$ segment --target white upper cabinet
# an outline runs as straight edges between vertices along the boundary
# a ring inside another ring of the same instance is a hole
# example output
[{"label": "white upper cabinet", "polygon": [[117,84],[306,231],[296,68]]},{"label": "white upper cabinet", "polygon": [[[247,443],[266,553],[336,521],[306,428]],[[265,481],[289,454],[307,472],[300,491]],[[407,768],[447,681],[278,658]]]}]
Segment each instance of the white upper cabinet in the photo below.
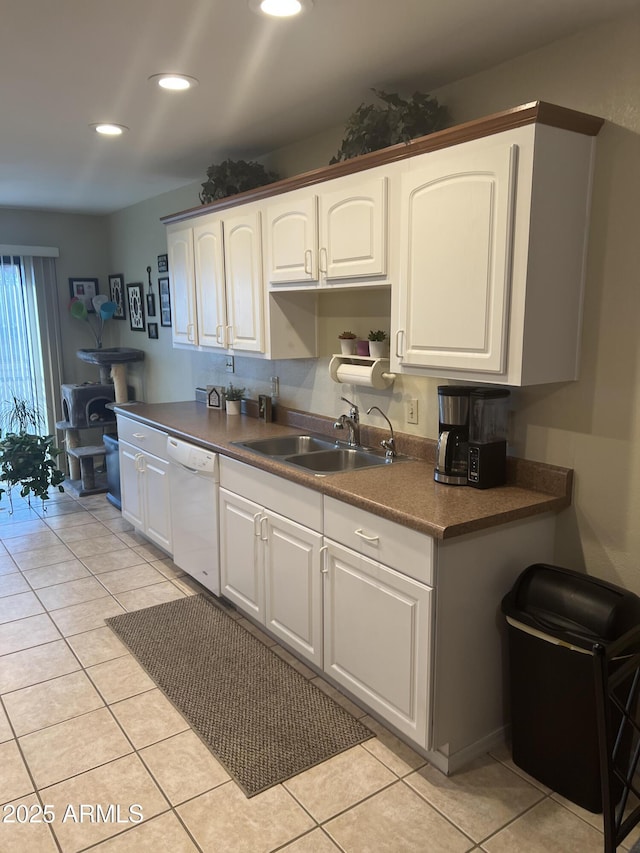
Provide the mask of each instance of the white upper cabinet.
[{"label": "white upper cabinet", "polygon": [[267,279],[272,290],[326,287],[349,287],[360,284],[379,284],[388,281],[388,177],[377,168],[372,176],[369,172],[331,180],[319,186],[317,194],[301,191],[288,193],[267,206],[266,226]]},{"label": "white upper cabinet", "polygon": [[193,229],[195,276],[195,286],[197,309],[197,341],[200,346],[224,348],[226,341],[227,318],[225,277],[224,268],[224,249],[222,220],[219,216],[211,215],[197,221]]},{"label": "white upper cabinet", "polygon": [[173,344],[226,349],[233,351],[264,353],[264,305],[262,267],[262,241],[260,211],[256,205],[243,208],[231,215],[212,214],[194,219],[189,225],[169,225],[167,233],[170,278],[172,289],[173,331]]},{"label": "white upper cabinet", "polygon": [[358,175],[356,179],[342,179],[329,183],[319,196],[319,263],[321,276],[327,284],[347,280],[387,276],[387,177],[379,174],[374,177],[365,177]]},{"label": "white upper cabinet", "polygon": [[316,291],[384,287],[391,288],[391,372],[517,386],[569,381],[578,378],[585,266],[595,143],[602,119],[541,102],[534,102],[397,146],[257,189],[201,214],[188,211],[167,218],[175,345],[220,347],[275,360],[317,356]]},{"label": "white upper cabinet", "polygon": [[392,295],[392,371],[519,386],[573,380],[578,376],[582,305],[595,137],[543,124],[532,124],[412,158],[402,178],[400,201],[400,258],[398,284]]},{"label": "white upper cabinet", "polygon": [[318,285],[318,234],[317,195],[305,193],[288,193],[285,200],[267,205],[266,217],[267,279],[271,285],[308,284]]},{"label": "white upper cabinet", "polygon": [[198,341],[197,334],[196,291],[194,267],[193,230],[190,226],[181,225],[168,227],[167,239],[172,301],[172,334],[174,344],[197,345]]},{"label": "white upper cabinet", "polygon": [[260,211],[254,206],[239,209],[233,216],[226,216],[224,220],[224,247],[227,306],[227,344],[230,349],[257,352],[263,352],[263,308],[261,224]]},{"label": "white upper cabinet", "polygon": [[497,372],[503,372],[506,352],[506,325],[508,317],[514,180],[517,148],[506,143],[484,151],[468,154],[464,151],[429,155],[422,166],[403,175],[401,187],[401,232],[404,249],[400,274],[402,300],[400,309],[403,358],[405,364]]}]

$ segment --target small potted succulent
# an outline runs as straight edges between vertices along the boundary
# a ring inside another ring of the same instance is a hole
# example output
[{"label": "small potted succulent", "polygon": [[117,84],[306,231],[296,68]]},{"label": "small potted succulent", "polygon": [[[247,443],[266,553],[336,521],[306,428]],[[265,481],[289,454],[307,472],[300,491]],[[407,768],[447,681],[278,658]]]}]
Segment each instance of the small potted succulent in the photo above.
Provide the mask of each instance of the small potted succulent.
[{"label": "small potted succulent", "polygon": [[356,347],[357,335],[351,331],[343,331],[338,336],[341,347],[341,353],[344,355],[356,355]]},{"label": "small potted succulent", "polygon": [[371,330],[368,335],[370,355],[375,358],[385,357],[388,353],[388,337],[386,332],[382,330]]},{"label": "small potted succulent", "polygon": [[226,411],[228,415],[239,415],[241,412],[241,401],[245,392],[245,388],[235,387],[231,382],[225,390]]}]

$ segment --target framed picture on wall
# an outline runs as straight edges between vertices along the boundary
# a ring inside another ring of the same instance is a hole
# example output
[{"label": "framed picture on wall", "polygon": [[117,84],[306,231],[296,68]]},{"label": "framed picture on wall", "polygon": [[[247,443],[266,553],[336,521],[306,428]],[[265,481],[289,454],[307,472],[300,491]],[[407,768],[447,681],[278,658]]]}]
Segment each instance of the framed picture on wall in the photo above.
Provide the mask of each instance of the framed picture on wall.
[{"label": "framed picture on wall", "polygon": [[88,312],[95,312],[93,305],[92,300],[98,293],[98,278],[69,278],[69,282],[71,297],[83,301]]},{"label": "framed picture on wall", "polygon": [[117,307],[113,315],[113,319],[126,320],[124,287],[124,276],[121,274],[108,275],[110,301],[114,302]]},{"label": "framed picture on wall", "polygon": [[129,313],[130,327],[132,331],[145,331],[145,319],[144,302],[143,287],[142,283],[127,283],[127,298]]},{"label": "framed picture on wall", "polygon": [[158,324],[155,322],[148,322],[148,337],[151,339],[158,339]]},{"label": "framed picture on wall", "polygon": [[169,283],[169,278],[161,278],[158,280],[159,288],[160,310],[161,325],[164,327],[170,327],[172,323],[171,312],[170,292]]}]

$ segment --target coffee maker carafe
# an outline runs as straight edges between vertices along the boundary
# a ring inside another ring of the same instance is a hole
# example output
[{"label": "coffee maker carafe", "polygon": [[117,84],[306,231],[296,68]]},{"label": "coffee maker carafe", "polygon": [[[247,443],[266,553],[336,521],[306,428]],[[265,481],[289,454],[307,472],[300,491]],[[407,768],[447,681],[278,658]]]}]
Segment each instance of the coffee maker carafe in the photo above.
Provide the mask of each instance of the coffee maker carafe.
[{"label": "coffee maker carafe", "polygon": [[434,475],[435,481],[451,485],[467,485],[469,424],[469,396],[473,388],[468,386],[457,386],[443,385],[438,387],[439,425],[439,434]]},{"label": "coffee maker carafe", "polygon": [[468,478],[468,485],[483,489],[501,485],[506,482],[506,460],[509,390],[502,388],[475,388],[470,392],[469,413]]}]

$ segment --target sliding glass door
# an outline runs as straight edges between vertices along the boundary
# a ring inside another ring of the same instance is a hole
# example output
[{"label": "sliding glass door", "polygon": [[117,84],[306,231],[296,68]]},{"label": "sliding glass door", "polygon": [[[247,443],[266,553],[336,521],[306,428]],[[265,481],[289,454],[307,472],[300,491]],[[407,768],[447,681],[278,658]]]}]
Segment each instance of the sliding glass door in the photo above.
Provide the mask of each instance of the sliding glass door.
[{"label": "sliding glass door", "polygon": [[[38,294],[37,281],[37,266],[33,262],[42,260],[9,255],[0,255],[0,427],[4,433],[7,429],[7,416],[15,397],[33,407],[40,414],[41,422],[38,431],[53,432],[55,427],[55,399],[60,389],[52,387],[51,371],[47,369],[51,361],[51,353],[43,349],[43,343],[47,338],[48,321],[40,316],[46,303],[44,294]],[[46,259],[53,269],[53,259]]]}]

